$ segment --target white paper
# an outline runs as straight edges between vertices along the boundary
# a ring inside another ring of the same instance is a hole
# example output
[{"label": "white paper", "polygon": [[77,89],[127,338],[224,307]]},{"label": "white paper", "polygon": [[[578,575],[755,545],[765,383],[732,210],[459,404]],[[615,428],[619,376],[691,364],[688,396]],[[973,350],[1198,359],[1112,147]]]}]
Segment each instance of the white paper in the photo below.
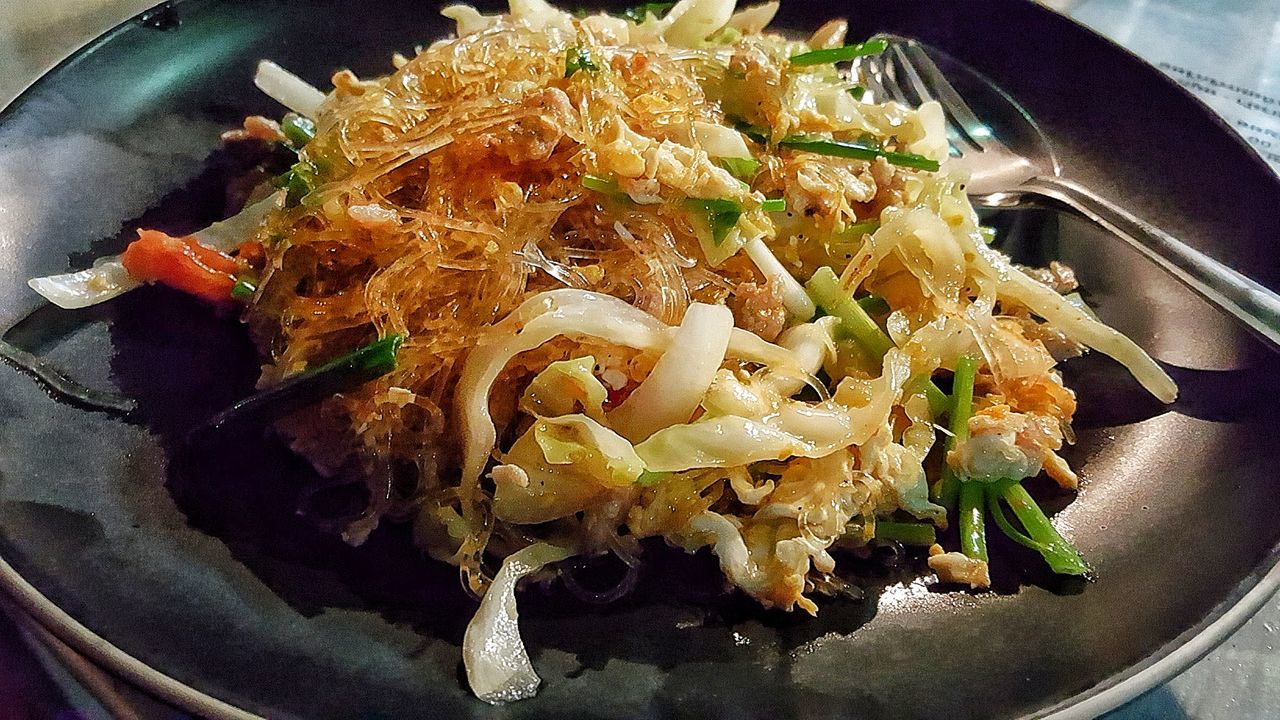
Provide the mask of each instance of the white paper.
[{"label": "white paper", "polygon": [[1045,2],[1121,44],[1153,64],[1211,106],[1280,173],[1280,0],[1058,0]]}]

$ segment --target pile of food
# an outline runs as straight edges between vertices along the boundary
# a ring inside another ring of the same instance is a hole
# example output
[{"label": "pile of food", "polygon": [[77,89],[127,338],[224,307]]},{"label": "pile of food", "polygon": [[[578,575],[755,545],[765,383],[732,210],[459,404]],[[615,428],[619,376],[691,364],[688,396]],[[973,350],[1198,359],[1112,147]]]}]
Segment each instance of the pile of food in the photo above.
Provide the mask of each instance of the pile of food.
[{"label": "pile of food", "polygon": [[[31,281],[34,288],[64,307],[80,307],[154,280],[225,306],[238,302],[264,357],[262,390],[382,352],[381,374],[280,419],[274,426],[325,475],[362,477],[368,488],[367,508],[345,531],[358,544],[383,519],[409,521],[423,550],[460,568],[464,584],[484,599],[463,643],[469,679],[477,696],[494,703],[529,696],[539,684],[515,628],[514,586],[523,576],[571,556],[615,555],[632,570],[642,562],[639,540],[655,536],[690,552],[709,547],[729,582],[767,607],[817,612],[814,596],[848,588],[839,559],[880,538],[928,547],[928,564],[941,581],[988,586],[985,520],[1042,554],[1054,572],[1083,575],[1088,568],[1020,483],[1043,472],[1067,489],[1078,480],[1058,452],[1071,436],[1075,397],[1055,367],[1090,347],[1119,361],[1160,400],[1172,401],[1176,386],[1138,346],[1098,320],[1076,294],[1068,268],[1021,269],[994,248],[964,192],[965,173],[949,160],[942,111],[935,103],[912,109],[868,95],[846,62],[886,50],[883,38],[849,43],[844,21],[829,21],[804,42],[766,31],[777,2],[736,10],[731,0],[691,0],[642,6],[620,15],[567,13],[538,0],[511,0],[510,13],[489,17],[461,4],[444,9],[458,31],[409,57],[395,55],[393,74],[372,80],[339,71],[327,95],[268,62],[259,66],[258,85],[293,111],[280,122],[251,116],[235,138],[278,144],[296,153],[296,162],[239,215],[188,238],[146,229],[126,252],[85,271]],[[936,544],[935,529],[960,524],[960,547],[949,552]]]}]

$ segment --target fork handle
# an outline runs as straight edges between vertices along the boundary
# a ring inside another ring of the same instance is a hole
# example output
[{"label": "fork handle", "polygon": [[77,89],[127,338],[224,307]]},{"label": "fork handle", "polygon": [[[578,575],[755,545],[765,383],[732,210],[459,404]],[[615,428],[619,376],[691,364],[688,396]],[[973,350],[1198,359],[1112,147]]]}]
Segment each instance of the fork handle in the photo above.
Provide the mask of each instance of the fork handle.
[{"label": "fork handle", "polygon": [[1057,177],[1041,176],[1031,180],[1019,188],[1023,192],[1037,194],[1065,205],[1122,239],[1213,304],[1234,316],[1275,350],[1280,351],[1280,295],[1198,250],[1077,183]]}]

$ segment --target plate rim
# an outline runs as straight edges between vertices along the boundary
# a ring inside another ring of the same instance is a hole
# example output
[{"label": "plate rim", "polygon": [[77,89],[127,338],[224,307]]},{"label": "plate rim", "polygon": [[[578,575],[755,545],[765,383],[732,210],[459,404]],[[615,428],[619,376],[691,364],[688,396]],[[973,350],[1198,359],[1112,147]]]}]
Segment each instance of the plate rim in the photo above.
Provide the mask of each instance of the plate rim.
[{"label": "plate rim", "polygon": [[[1217,647],[1258,612],[1268,600],[1280,592],[1280,544],[1276,545],[1236,587],[1231,595],[1208,611],[1199,623],[1192,626],[1131,667],[1054,704],[1022,716],[1018,720],[1088,720],[1118,708],[1178,676]],[[48,598],[0,555],[0,591],[40,626],[103,669],[179,709],[212,720],[262,720],[266,718],[182,682],[146,664],[88,628]],[[182,5],[184,0],[163,0],[126,18],[81,45],[37,75],[0,108],[0,123],[8,119],[48,77],[69,67],[161,7]],[[1156,73],[1160,81],[1175,89],[1212,117],[1214,123],[1244,149],[1253,161],[1280,177],[1257,151],[1212,108],[1145,59],[1082,22],[1031,0],[1026,2],[1046,14],[1096,38]]]}]

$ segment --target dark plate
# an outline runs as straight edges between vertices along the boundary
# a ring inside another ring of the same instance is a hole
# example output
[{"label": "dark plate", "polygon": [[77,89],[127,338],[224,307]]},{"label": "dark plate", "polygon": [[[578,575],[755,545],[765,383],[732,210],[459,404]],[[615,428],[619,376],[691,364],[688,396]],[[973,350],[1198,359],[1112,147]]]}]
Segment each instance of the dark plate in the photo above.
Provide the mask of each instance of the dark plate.
[{"label": "dark plate", "polygon": [[[459,590],[453,571],[418,557],[400,529],[383,529],[361,548],[348,548],[294,512],[307,470],[270,441],[182,464],[173,452],[181,432],[252,388],[254,354],[239,325],[163,289],[146,288],[98,309],[70,314],[41,305],[23,281],[119,248],[139,222],[179,232],[201,226],[223,211],[222,182],[252,159],[217,150],[219,133],[247,114],[280,112],[250,84],[255,60],[270,57],[320,85],[340,65],[368,75],[388,70],[388,57],[449,31],[425,1],[192,0],[113,31],[49,74],[5,112],[0,125],[0,306],[8,341],[37,354],[87,384],[135,398],[139,411],[128,421],[55,401],[26,374],[0,369],[0,553],[32,587],[1,566],[0,578],[48,623],[93,655],[193,706],[215,711],[205,700],[127,663],[119,650],[203,693],[270,717],[553,717],[562,715],[732,717],[1018,717],[1076,704],[1075,715],[1100,710],[1174,672],[1239,622],[1270,587],[1280,529],[1280,441],[1272,429],[1280,363],[1219,314],[1118,243],[1069,219],[1030,217],[1041,231],[1016,250],[1023,256],[1060,256],[1077,268],[1099,313],[1166,362],[1183,391],[1171,410],[1155,405],[1109,361],[1090,357],[1067,365],[1080,396],[1079,443],[1070,454],[1086,480],[1081,496],[1056,518],[1096,567],[1098,580],[1083,586],[1055,584],[1014,548],[998,544],[1001,592],[983,595],[935,592],[923,582],[874,586],[866,602],[823,601],[819,618],[764,612],[735,596],[724,597],[706,558],[666,554],[632,598],[605,608],[585,607],[556,586],[526,594],[521,620],[544,686],[538,698],[497,711],[470,698],[460,681],[459,641],[473,605]],[[879,0],[842,6],[788,0],[780,24],[808,30],[835,13],[852,15],[855,36],[888,30],[932,42],[994,78],[1041,120],[1069,170],[1167,229],[1274,287],[1280,279],[1273,243],[1280,237],[1280,182],[1215,116],[1150,67],[1082,28],[1026,1],[946,3]]]}]

